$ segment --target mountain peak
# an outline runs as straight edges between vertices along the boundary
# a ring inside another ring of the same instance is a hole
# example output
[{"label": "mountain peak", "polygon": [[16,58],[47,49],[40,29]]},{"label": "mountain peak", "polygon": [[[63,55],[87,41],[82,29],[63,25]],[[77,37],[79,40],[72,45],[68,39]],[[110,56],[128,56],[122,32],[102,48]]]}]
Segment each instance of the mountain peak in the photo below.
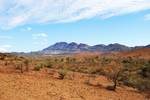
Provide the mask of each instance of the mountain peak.
[{"label": "mountain peak", "polygon": [[[128,51],[135,48],[126,46],[118,43],[110,44],[109,45],[99,44],[92,46],[90,46],[86,44],[81,43],[79,44],[75,42],[68,43],[66,42],[59,42],[55,43],[55,44],[48,47],[49,48],[44,49],[41,51],[42,53],[51,54],[56,54],[71,53],[76,53],[88,51],[89,52],[117,52],[124,51]],[[146,46],[135,47],[138,48],[149,47],[150,45],[148,45]]]}]

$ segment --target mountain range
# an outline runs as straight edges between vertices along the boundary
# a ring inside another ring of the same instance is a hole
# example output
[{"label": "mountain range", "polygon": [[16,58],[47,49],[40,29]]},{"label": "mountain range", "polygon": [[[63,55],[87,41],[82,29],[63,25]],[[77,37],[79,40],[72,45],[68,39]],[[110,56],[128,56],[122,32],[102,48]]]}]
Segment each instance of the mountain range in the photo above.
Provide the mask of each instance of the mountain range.
[{"label": "mountain range", "polygon": [[150,48],[150,45],[143,46],[139,46],[131,47],[124,45],[116,43],[107,45],[101,44],[91,46],[86,44],[80,43],[80,44],[73,42],[69,43],[65,42],[58,42],[54,44],[38,52],[38,53],[43,54],[70,54],[74,53],[89,52],[114,52],[127,51],[140,48]]}]

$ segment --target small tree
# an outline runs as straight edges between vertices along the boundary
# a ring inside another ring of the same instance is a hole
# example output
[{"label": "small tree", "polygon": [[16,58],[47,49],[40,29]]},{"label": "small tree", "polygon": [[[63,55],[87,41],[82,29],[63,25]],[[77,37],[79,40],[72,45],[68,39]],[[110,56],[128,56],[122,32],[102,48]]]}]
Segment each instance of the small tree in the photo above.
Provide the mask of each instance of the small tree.
[{"label": "small tree", "polygon": [[123,68],[119,62],[113,61],[113,64],[112,62],[107,73],[107,77],[111,80],[112,80],[113,84],[113,86],[108,86],[107,89],[115,91],[117,86],[118,81],[121,74],[123,72]]},{"label": "small tree", "polygon": [[119,75],[120,77],[120,72],[122,71],[115,71],[117,72],[110,73],[109,79],[110,78],[112,80],[113,84],[113,86],[108,86],[107,89],[112,90],[114,90],[115,91],[117,86]]}]

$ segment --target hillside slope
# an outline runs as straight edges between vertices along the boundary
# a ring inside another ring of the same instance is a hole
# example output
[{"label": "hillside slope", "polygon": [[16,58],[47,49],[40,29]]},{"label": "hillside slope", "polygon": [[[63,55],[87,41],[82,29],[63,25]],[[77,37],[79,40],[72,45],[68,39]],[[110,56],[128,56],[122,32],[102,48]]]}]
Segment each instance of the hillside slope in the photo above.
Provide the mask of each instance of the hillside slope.
[{"label": "hillside slope", "polygon": [[150,48],[142,48],[138,49],[135,49],[130,51],[122,52],[119,54],[123,57],[137,57],[135,58],[139,57],[138,58],[150,59]]},{"label": "hillside slope", "polygon": [[[38,73],[18,74],[12,74],[0,73],[0,81],[1,79],[0,86],[0,100],[148,100],[143,95],[139,93],[135,90],[131,88],[123,86],[117,88],[116,92],[110,91],[105,89],[106,84],[110,84],[112,83],[103,76],[99,76],[95,78],[89,78],[89,76],[84,74],[74,73],[74,77],[73,79],[67,78],[63,80],[58,79],[53,76]],[[90,79],[90,85],[84,83],[88,80],[86,79]]]}]

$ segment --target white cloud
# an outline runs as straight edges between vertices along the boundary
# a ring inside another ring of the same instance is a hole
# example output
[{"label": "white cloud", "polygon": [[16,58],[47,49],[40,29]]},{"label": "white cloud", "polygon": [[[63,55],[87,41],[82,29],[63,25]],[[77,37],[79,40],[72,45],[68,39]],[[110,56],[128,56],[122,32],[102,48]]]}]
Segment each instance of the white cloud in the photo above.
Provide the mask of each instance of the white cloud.
[{"label": "white cloud", "polygon": [[97,16],[98,16],[102,18],[108,18],[114,16],[136,12],[145,10],[150,9],[150,0],[0,0],[0,27],[3,28],[13,28],[21,25],[37,23],[44,23],[63,22],[70,22],[85,19],[91,18]]},{"label": "white cloud", "polygon": [[20,32],[21,31],[25,31],[23,32],[27,31],[26,32],[32,31],[32,27],[24,27],[26,28],[21,28]]},{"label": "white cloud", "polygon": [[31,27],[27,27],[27,31],[31,31],[33,29]]},{"label": "white cloud", "polygon": [[145,16],[145,20],[150,20],[150,14],[148,14]]},{"label": "white cloud", "polygon": [[48,37],[47,33],[39,33],[35,34],[32,34],[32,35],[34,39],[39,38],[44,38]]},{"label": "white cloud", "polygon": [[35,34],[32,34],[33,42],[34,40],[33,44],[40,46],[46,46],[48,43],[48,37],[47,33],[39,33]]},{"label": "white cloud", "polygon": [[14,37],[2,35],[0,36],[0,40],[5,40],[8,39],[6,40],[11,39]]},{"label": "white cloud", "polygon": [[12,46],[10,45],[0,45],[0,52],[10,52],[10,48],[12,48]]}]

